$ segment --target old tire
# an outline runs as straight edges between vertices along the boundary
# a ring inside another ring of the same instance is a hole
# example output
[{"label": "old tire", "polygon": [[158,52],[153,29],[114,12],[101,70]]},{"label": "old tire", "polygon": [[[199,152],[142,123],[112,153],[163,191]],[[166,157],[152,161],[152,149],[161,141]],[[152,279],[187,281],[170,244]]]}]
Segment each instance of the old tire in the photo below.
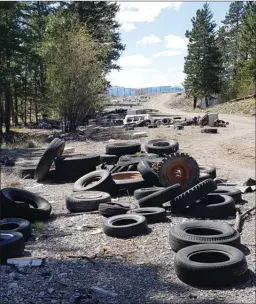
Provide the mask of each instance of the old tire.
[{"label": "old tire", "polygon": [[74,192],[81,191],[92,190],[106,192],[111,194],[116,193],[116,187],[115,183],[114,183],[110,173],[108,170],[99,170],[87,174],[78,179],[74,184],[73,189]]},{"label": "old tire", "polygon": [[217,187],[215,183],[214,183],[212,179],[209,179],[199,183],[195,186],[184,192],[175,198],[171,201],[171,208],[172,212],[176,213],[182,211],[187,207],[198,200],[199,200],[208,194],[214,191]]},{"label": "old tire", "polygon": [[202,287],[208,287],[212,288],[217,287],[231,286],[240,283],[245,282],[248,276],[248,268],[245,256],[240,250],[231,246],[216,244],[202,244],[198,245],[195,245],[182,249],[176,254],[174,262],[174,269],[179,279],[185,283],[193,286]]},{"label": "old tire", "polygon": [[202,130],[201,128],[201,133],[206,133],[217,134],[218,133],[218,129],[216,128],[203,128]]},{"label": "old tire", "polygon": [[97,211],[100,203],[104,203],[109,202],[111,201],[111,197],[109,193],[97,191],[83,191],[79,192],[74,192],[66,196],[66,208],[71,212],[84,212]]},{"label": "old tire", "polygon": [[210,175],[208,173],[204,173],[200,172],[199,178],[199,182],[201,182],[210,178]]},{"label": "old tire", "polygon": [[[28,191],[15,188],[5,188],[1,190],[1,202],[0,200],[1,208],[1,218],[22,218],[27,220],[31,222],[38,221],[45,221],[49,218],[52,209],[51,205],[47,200],[40,196],[34,193]],[[19,203],[23,201],[23,204]]]},{"label": "old tire", "polygon": [[148,207],[161,207],[165,202],[169,202],[182,193],[182,189],[180,185],[178,184],[177,184],[151,194],[139,200],[138,199],[138,203],[141,208]]},{"label": "old tire", "polygon": [[179,148],[179,143],[175,140],[165,141],[167,140],[161,139],[154,139],[156,140],[151,140],[147,143],[145,145],[145,150],[149,153],[154,153],[160,155],[160,156],[165,154],[167,155],[177,152]]},{"label": "old tire", "polygon": [[150,159],[154,159],[158,157],[158,155],[153,153],[140,153],[138,156],[137,154],[131,155],[123,155],[119,158],[118,163],[118,165],[125,166],[123,165],[127,165],[127,163],[138,163],[142,160],[146,159],[146,160]]},{"label": "old tire", "polygon": [[236,210],[235,203],[232,197],[226,195],[212,194],[208,194],[208,195],[201,200],[201,201],[193,203],[186,210],[186,214],[198,218],[206,219],[204,218],[213,219],[223,219],[227,218],[236,214]]},{"label": "old tire", "polygon": [[216,178],[216,167],[207,165],[199,165],[200,174],[201,173],[208,173],[212,179]]},{"label": "old tire", "polygon": [[87,172],[92,168],[94,168],[100,164],[100,156],[98,155],[79,155],[75,154],[77,155],[69,155],[65,157],[59,157],[55,159],[55,166],[56,170],[65,174],[66,172],[67,174],[71,171],[76,170]]},{"label": "old tire", "polygon": [[121,238],[127,238],[140,235],[147,233],[148,230],[146,218],[144,216],[135,214],[127,214],[123,215],[119,215],[108,218],[105,219],[103,223],[103,230],[105,234],[112,237]]},{"label": "old tire", "polygon": [[159,178],[155,171],[151,168],[150,163],[146,160],[141,160],[138,165],[137,168],[138,170],[141,174],[143,178],[148,184],[148,185],[153,186],[160,186]]},{"label": "old tire", "polygon": [[13,258],[22,256],[25,247],[23,234],[19,232],[1,231],[0,232],[0,263],[5,263],[8,258]]},{"label": "old tire", "polygon": [[123,172],[113,173],[112,176],[114,183],[115,181],[116,186],[119,191],[124,191],[125,194],[128,190],[128,193],[132,195],[136,189],[139,189],[147,186],[147,184],[146,182],[138,171],[131,171],[127,172]]},{"label": "old tire", "polygon": [[211,221],[205,221],[202,220],[198,221],[193,221],[180,223],[174,226],[170,229],[169,238],[170,243],[172,250],[176,252],[183,248],[193,245],[198,244],[221,244],[236,247],[240,247],[240,235],[234,228],[229,225],[225,223],[218,223]]},{"label": "old tire", "polygon": [[156,223],[160,222],[164,222],[166,219],[166,211],[164,208],[150,207],[146,208],[138,208],[128,211],[128,214],[138,214],[143,215],[146,219],[148,224]]},{"label": "old tire", "polygon": [[24,241],[27,241],[31,235],[32,231],[30,222],[24,219],[20,218],[5,218],[1,220],[0,221],[0,231],[4,230],[4,231],[12,233],[13,232],[19,232],[23,235],[24,239]]},{"label": "old tire", "polygon": [[240,190],[235,187],[231,186],[218,186],[217,184],[217,189],[216,189],[212,192],[222,195],[226,195],[230,196],[234,199],[235,203],[240,203],[242,200],[242,194]]},{"label": "old tire", "polygon": [[116,155],[119,156],[127,154],[134,154],[141,151],[141,144],[139,143],[127,143],[123,142],[125,143],[115,143],[106,145],[106,154]]},{"label": "old tire", "polygon": [[117,215],[126,214],[130,209],[130,203],[127,201],[119,201],[116,203],[107,202],[109,203],[103,203],[99,204],[98,210],[101,215],[105,217],[109,217]]},{"label": "old tire", "polygon": [[150,187],[148,188],[144,188],[138,189],[134,191],[134,197],[138,200],[151,194],[165,189],[164,187]]},{"label": "old tire", "polygon": [[57,138],[55,138],[49,145],[47,149],[45,151],[40,159],[36,168],[35,175],[37,181],[42,181],[47,175],[53,163],[55,158],[61,156],[64,150],[65,144],[65,142]]},{"label": "old tire", "polygon": [[184,153],[175,153],[163,159],[159,166],[159,179],[162,186],[166,187],[175,184],[179,183],[182,187],[184,191],[192,187],[198,183],[199,177],[199,167],[195,159]]},{"label": "old tire", "polygon": [[101,154],[100,157],[100,163],[103,164],[101,163],[106,163],[108,165],[115,165],[117,162],[119,157],[116,155]]}]

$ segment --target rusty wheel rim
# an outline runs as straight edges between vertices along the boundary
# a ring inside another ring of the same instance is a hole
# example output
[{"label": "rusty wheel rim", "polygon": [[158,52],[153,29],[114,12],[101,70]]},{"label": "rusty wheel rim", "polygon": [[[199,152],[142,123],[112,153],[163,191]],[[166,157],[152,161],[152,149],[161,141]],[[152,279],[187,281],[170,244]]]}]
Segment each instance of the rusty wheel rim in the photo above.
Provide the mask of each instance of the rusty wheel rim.
[{"label": "rusty wheel rim", "polygon": [[169,182],[172,183],[181,183],[181,184],[189,180],[191,173],[189,166],[183,161],[176,161],[172,163],[166,168],[166,176]]},{"label": "rusty wheel rim", "polygon": [[112,175],[113,180],[118,180],[137,179],[142,177],[143,176],[139,173],[129,172],[124,173],[120,174]]}]

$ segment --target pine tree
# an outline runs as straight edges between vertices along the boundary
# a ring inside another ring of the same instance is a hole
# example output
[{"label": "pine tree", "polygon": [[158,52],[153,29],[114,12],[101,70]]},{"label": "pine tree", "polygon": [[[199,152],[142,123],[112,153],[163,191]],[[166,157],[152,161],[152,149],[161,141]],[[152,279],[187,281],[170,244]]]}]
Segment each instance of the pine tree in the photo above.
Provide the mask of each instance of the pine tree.
[{"label": "pine tree", "polygon": [[186,32],[185,36],[189,39],[188,48],[188,54],[185,58],[184,72],[187,74],[184,84],[185,90],[188,96],[194,96],[194,102],[198,97],[202,98],[204,97],[208,108],[208,102],[212,97],[215,94],[219,93],[220,89],[220,53],[217,45],[215,32],[216,24],[212,19],[213,17],[208,4],[206,2],[201,10],[197,10],[196,15],[192,20],[192,30]]}]

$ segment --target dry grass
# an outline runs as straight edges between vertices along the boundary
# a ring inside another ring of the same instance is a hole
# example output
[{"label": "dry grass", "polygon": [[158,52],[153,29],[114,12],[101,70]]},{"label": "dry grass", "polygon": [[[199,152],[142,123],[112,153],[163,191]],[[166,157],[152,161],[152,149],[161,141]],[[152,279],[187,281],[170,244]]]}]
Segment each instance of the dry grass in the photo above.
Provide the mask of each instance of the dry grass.
[{"label": "dry grass", "polygon": [[1,175],[1,188],[8,188],[6,187],[14,188],[18,188],[22,189],[24,188],[23,181],[22,179],[18,177],[15,173],[7,174],[9,173],[2,172]]}]

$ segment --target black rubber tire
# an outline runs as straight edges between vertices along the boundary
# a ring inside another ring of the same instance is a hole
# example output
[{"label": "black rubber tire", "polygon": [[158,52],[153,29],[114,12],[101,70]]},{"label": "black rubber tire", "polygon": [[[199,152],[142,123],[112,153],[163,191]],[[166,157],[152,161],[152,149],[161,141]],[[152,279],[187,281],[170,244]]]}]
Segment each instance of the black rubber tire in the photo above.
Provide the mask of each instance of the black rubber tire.
[{"label": "black rubber tire", "polygon": [[[31,222],[38,221],[46,221],[50,216],[52,210],[52,206],[47,200],[40,196],[34,193],[28,191],[15,188],[3,188],[0,194],[1,198],[0,202],[1,218],[22,218],[27,220]],[[24,204],[18,203],[15,201],[24,202]]]},{"label": "black rubber tire", "polygon": [[105,217],[109,217],[117,215],[126,214],[130,209],[130,202],[121,200],[117,202],[119,203],[103,203],[99,204],[98,210],[101,215]]},{"label": "black rubber tire", "polygon": [[160,186],[159,178],[156,172],[151,168],[150,164],[151,163],[146,160],[141,160],[138,165],[137,168],[138,170],[141,174],[143,178],[148,184],[148,185],[153,186]]},{"label": "black rubber tire", "polygon": [[[199,167],[195,159],[188,155],[189,154],[181,153],[175,153],[169,156],[168,156],[162,160],[163,161],[159,163],[159,178],[161,185],[165,187],[170,186],[170,185],[179,183],[182,187],[184,191],[192,187],[198,183],[199,179]],[[168,176],[168,171],[171,166],[175,166],[175,164],[180,164],[181,163],[187,170],[188,171],[184,170],[183,175],[185,176],[177,177],[172,175],[171,179]]]},{"label": "black rubber tire", "polygon": [[202,130],[201,128],[201,133],[206,133],[217,134],[218,133],[218,129],[216,128],[203,128]]},{"label": "black rubber tire", "polygon": [[86,174],[87,174],[96,170],[96,167],[94,167],[90,168],[92,169],[88,168],[85,170],[74,170],[67,172],[58,171],[55,169],[51,169],[47,175],[45,179],[46,180],[56,183],[73,183]]},{"label": "black rubber tire", "polygon": [[68,155],[70,156],[63,157],[59,157],[55,159],[55,166],[56,170],[64,174],[68,174],[73,171],[77,171],[84,172],[84,174],[90,172],[91,168],[95,168],[96,166],[100,165],[100,156],[98,155]]},{"label": "black rubber tire", "polygon": [[183,191],[180,185],[179,184],[175,184],[177,185],[170,186],[164,189],[151,194],[139,200],[138,201],[139,206],[143,208],[146,207],[161,207],[164,203],[172,200],[183,192]]},{"label": "black rubber tire", "polygon": [[207,179],[209,180],[203,180],[205,181],[199,183],[195,186],[184,192],[178,196],[174,198],[171,202],[171,208],[172,212],[176,213],[182,211],[187,207],[198,200],[199,200],[208,194],[214,191],[217,187],[215,183],[212,179]]},{"label": "black rubber tire", "polygon": [[127,143],[123,142],[125,143],[115,143],[106,145],[106,154],[116,155],[119,156],[127,154],[134,154],[141,151],[141,144],[139,143]]},{"label": "black rubber tire", "polygon": [[[119,191],[124,191],[124,193],[127,192],[131,195],[133,195],[134,191],[138,189],[143,188],[148,186],[147,182],[146,182],[138,171],[131,171],[127,172],[120,172],[114,173],[111,175],[118,190]],[[132,175],[133,174],[139,174],[140,176],[136,178],[128,179],[123,179],[117,180],[116,177],[124,175],[124,176],[128,174],[128,173]]]},{"label": "black rubber tire", "polygon": [[212,179],[216,178],[216,167],[207,165],[199,165],[200,174],[201,173],[208,173]]},{"label": "black rubber tire", "polygon": [[209,174],[208,173],[204,173],[200,172],[199,178],[199,182],[202,182],[203,181],[211,178]]},{"label": "black rubber tire", "polygon": [[80,192],[74,192],[66,196],[66,207],[69,211],[73,213],[78,212],[84,212],[97,211],[100,203],[106,203],[111,201],[111,197],[109,193],[97,191],[82,191]]},{"label": "black rubber tire", "polygon": [[162,155],[169,155],[169,154],[177,152],[179,148],[179,143],[175,140],[173,140],[167,141],[163,139],[154,139],[156,140],[151,140],[147,143],[145,145],[145,150],[149,153],[155,153],[161,156]]},{"label": "black rubber tire", "polygon": [[[147,222],[145,217],[141,215],[133,214],[126,214],[122,215],[119,215],[108,218],[105,219],[103,223],[103,232],[107,235],[112,237],[121,238],[127,238],[144,234],[148,232]],[[122,222],[129,222],[125,225],[120,225],[120,223],[124,223]],[[119,222],[119,225],[115,224]]]},{"label": "black rubber tire", "polygon": [[53,163],[55,158],[61,156],[64,150],[65,144],[65,142],[57,138],[56,138],[49,144],[48,148],[45,151],[40,159],[36,168],[35,175],[35,177],[39,182],[45,179]]},{"label": "black rubber tire", "polygon": [[193,221],[180,223],[170,228],[169,239],[172,250],[176,252],[183,248],[193,245],[198,244],[220,244],[227,245],[239,248],[240,244],[240,235],[234,228],[229,225],[225,223],[218,223],[211,221],[205,221],[202,220],[198,221]]},{"label": "black rubber tire", "polygon": [[24,241],[26,241],[30,238],[32,231],[31,225],[30,222],[24,219],[20,218],[5,218],[1,220],[0,221],[0,231],[13,232],[19,232],[23,235],[24,239]]},{"label": "black rubber tire", "polygon": [[128,214],[134,214],[134,213],[142,215],[146,218],[148,224],[162,222],[166,221],[166,210],[163,208],[153,207],[151,207],[146,208],[138,208],[128,211]]},{"label": "black rubber tire", "polygon": [[106,163],[108,165],[112,165],[116,164],[119,158],[117,155],[111,155],[105,154],[101,154],[100,157],[100,163],[103,164],[101,163]]},{"label": "black rubber tire", "polygon": [[217,185],[217,189],[212,192],[222,195],[226,195],[230,196],[234,199],[235,203],[240,203],[242,200],[242,192],[238,189],[236,187],[230,186],[221,186]]},{"label": "black rubber tire", "polygon": [[165,189],[164,187],[150,187],[148,188],[144,188],[135,190],[134,193],[134,197],[138,200],[147,196],[151,194]]},{"label": "black rubber tire", "polygon": [[75,192],[79,191],[92,190],[106,192],[110,194],[112,194],[116,193],[117,189],[116,185],[113,180],[109,171],[107,170],[100,170],[89,173],[83,176],[74,183],[73,190]]},{"label": "black rubber tire", "polygon": [[146,159],[146,160],[150,159],[154,159],[158,157],[158,155],[154,153],[141,153],[138,155],[124,155],[120,156],[119,160],[118,161],[118,165],[125,166],[123,165],[127,165],[127,163],[131,163],[131,164],[135,163],[139,163],[142,160]]},{"label": "black rubber tire", "polygon": [[13,258],[22,256],[23,252],[25,248],[24,239],[23,235],[19,232],[1,231],[0,234],[0,263],[5,263],[8,258]]},{"label": "black rubber tire", "polygon": [[232,197],[226,195],[212,194],[208,194],[207,196],[200,201],[192,204],[186,209],[186,213],[191,216],[204,219],[206,218],[211,219],[224,219],[235,215],[236,214],[236,210],[235,203]]},{"label": "black rubber tire", "polygon": [[193,286],[202,287],[209,287],[211,288],[229,286],[235,285],[246,281],[248,277],[248,268],[245,256],[240,250],[231,246],[215,244],[201,244],[199,245],[195,245],[182,249],[176,254],[174,262],[174,269],[179,279],[185,283]]}]

